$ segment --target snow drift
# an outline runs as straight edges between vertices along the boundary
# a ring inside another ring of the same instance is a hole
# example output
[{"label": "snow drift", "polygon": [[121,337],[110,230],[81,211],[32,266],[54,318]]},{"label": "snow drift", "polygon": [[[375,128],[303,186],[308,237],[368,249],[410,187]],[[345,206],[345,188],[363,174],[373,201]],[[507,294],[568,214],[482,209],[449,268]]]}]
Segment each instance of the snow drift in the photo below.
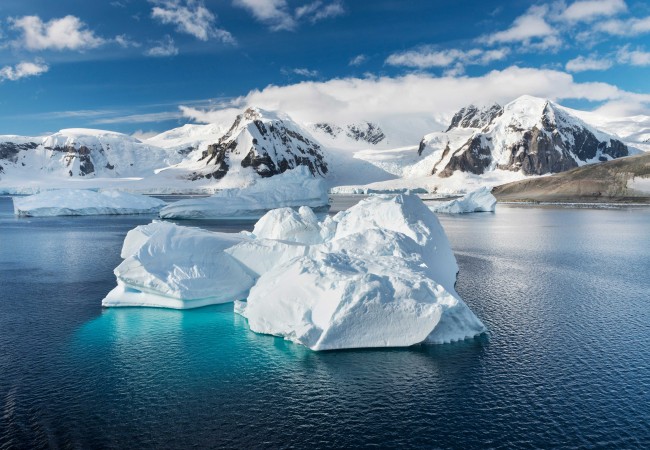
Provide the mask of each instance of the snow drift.
[{"label": "snow drift", "polygon": [[60,190],[48,191],[25,197],[13,197],[15,215],[32,217],[47,216],[82,215],[106,215],[129,214],[155,214],[167,203],[159,199],[137,194],[133,194],[112,190],[98,192],[89,190],[82,190],[66,189]]},{"label": "snow drift", "polygon": [[247,318],[252,331],[279,336],[316,350],[370,347],[407,346],[425,342],[442,343],[471,338],[485,331],[485,327],[453,290],[458,267],[445,234],[435,215],[415,196],[372,196],[346,211],[320,222],[309,208],[282,208],[271,211],[258,221],[252,233],[227,234],[216,233],[159,222],[136,228],[127,235],[122,253],[124,262],[114,270],[119,284],[103,301],[103,306],[161,306],[175,308],[191,308],[208,304],[235,301],[235,312]]}]

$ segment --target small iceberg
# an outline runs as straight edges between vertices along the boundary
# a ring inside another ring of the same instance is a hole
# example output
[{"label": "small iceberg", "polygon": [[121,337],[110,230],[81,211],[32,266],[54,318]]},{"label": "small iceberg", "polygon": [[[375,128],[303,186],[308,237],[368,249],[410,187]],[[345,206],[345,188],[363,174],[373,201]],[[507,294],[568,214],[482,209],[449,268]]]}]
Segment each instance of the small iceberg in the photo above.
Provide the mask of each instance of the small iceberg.
[{"label": "small iceberg", "polygon": [[166,219],[258,219],[270,210],[277,208],[307,206],[324,210],[329,205],[329,199],[325,183],[322,178],[313,176],[305,166],[297,168],[269,178],[260,178],[251,185],[244,188],[225,189],[207,198],[183,200],[174,203],[167,206],[160,211],[160,217]]},{"label": "small iceberg", "polygon": [[437,213],[458,214],[478,212],[495,212],[497,200],[492,194],[490,189],[486,187],[482,188],[471,192],[458,199],[446,202],[436,205],[430,205],[429,208],[433,211]]},{"label": "small iceberg", "polygon": [[254,282],[253,278],[244,267],[223,250],[249,239],[242,234],[209,232],[198,228],[180,226],[166,222],[155,221],[150,224],[137,227],[127,233],[120,256],[125,260],[114,270],[117,280],[117,287],[112,290],[102,302],[103,306],[145,306],[184,309],[229,302],[246,297]]},{"label": "small iceberg", "polygon": [[380,195],[365,199],[351,208],[320,222],[309,207],[274,209],[260,219],[251,233],[218,233],[161,222],[138,227],[127,234],[122,251],[123,263],[116,268],[117,286],[103,301],[103,306],[155,306],[181,309],[231,301],[235,301],[235,312],[246,318],[251,331],[279,336],[314,350],[329,350],[351,348],[407,346],[423,343],[445,343],[471,338],[485,332],[486,328],[461,299],[454,289],[458,267],[447,238],[436,216],[414,195]]},{"label": "small iceberg", "polygon": [[43,192],[30,196],[13,198],[14,212],[17,216],[35,217],[58,216],[103,215],[136,214],[154,214],[167,204],[163,201],[149,196],[113,190],[97,191],[87,190],[64,189]]}]

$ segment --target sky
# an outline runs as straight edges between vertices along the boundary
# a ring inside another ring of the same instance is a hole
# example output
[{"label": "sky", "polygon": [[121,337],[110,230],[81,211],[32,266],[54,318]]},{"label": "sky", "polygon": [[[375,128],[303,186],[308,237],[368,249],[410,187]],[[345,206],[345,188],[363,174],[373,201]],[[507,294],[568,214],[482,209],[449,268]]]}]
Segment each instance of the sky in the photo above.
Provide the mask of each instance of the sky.
[{"label": "sky", "polygon": [[226,122],[248,105],[283,111],[300,121],[416,121],[426,117],[443,124],[455,110],[468,104],[506,103],[525,93],[548,98],[567,106],[617,117],[650,113],[650,2],[630,0],[527,1],[409,0],[97,0],[1,0],[0,5],[0,134],[38,135],[75,127],[107,129],[144,137],[188,123]]}]

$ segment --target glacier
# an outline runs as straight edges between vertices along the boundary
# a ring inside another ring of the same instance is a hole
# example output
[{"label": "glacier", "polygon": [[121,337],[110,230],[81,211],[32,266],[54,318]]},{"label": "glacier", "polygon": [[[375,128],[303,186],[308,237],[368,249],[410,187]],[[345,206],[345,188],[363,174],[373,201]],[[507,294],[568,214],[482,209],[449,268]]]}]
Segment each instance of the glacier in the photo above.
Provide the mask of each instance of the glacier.
[{"label": "glacier", "polygon": [[218,233],[157,221],[133,229],[125,239],[121,255],[124,260],[115,270],[117,285],[102,302],[103,306],[150,306],[182,309],[234,301],[236,313],[245,317],[251,330],[255,332],[279,336],[317,351],[352,348],[407,346],[423,343],[447,343],[474,337],[486,331],[485,327],[458,295],[454,288],[458,267],[447,238],[436,216],[414,195],[381,195],[369,197],[347,210],[320,221],[309,207],[281,208],[270,211],[257,222],[252,232]]},{"label": "glacier", "polygon": [[430,205],[429,208],[433,211],[437,213],[458,214],[478,212],[495,212],[497,200],[492,194],[490,188],[484,187],[466,194],[460,198],[434,205]]},{"label": "glacier", "polygon": [[268,211],[274,208],[308,206],[314,208],[326,208],[329,203],[327,188],[322,178],[312,176],[308,168],[302,166],[297,168],[269,178],[260,178],[247,187],[240,188],[224,189],[209,197],[205,198],[182,200],[171,204],[163,208],[159,214],[162,219],[258,219]]},{"label": "glacier", "polygon": [[55,216],[86,215],[148,214],[156,214],[167,202],[151,197],[114,190],[99,191],[76,189],[63,189],[43,192],[25,197],[13,197],[14,213],[18,216],[34,217]]}]

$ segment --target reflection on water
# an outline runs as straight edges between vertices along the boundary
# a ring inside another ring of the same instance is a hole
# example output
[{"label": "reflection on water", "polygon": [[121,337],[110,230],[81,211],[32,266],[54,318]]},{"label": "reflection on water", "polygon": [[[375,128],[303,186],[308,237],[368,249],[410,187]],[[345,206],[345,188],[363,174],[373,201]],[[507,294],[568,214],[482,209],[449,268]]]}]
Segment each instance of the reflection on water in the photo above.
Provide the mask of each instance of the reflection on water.
[{"label": "reflection on water", "polygon": [[[102,310],[100,300],[114,285],[113,268],[120,262],[119,251],[125,232],[152,217],[14,219],[5,197],[0,200],[0,448],[33,447],[131,448],[136,447],[321,447],[352,448],[365,446],[456,447],[647,447],[650,443],[650,295],[650,259],[650,208],[625,208],[610,210],[498,206],[497,213],[440,217],[459,261],[458,291],[491,331],[489,337],[443,346],[421,346],[405,349],[361,350],[316,353],[281,339],[249,332],[244,319],[234,314],[230,304],[185,311],[137,308]],[[254,223],[214,223],[205,226],[231,232]]]}]

